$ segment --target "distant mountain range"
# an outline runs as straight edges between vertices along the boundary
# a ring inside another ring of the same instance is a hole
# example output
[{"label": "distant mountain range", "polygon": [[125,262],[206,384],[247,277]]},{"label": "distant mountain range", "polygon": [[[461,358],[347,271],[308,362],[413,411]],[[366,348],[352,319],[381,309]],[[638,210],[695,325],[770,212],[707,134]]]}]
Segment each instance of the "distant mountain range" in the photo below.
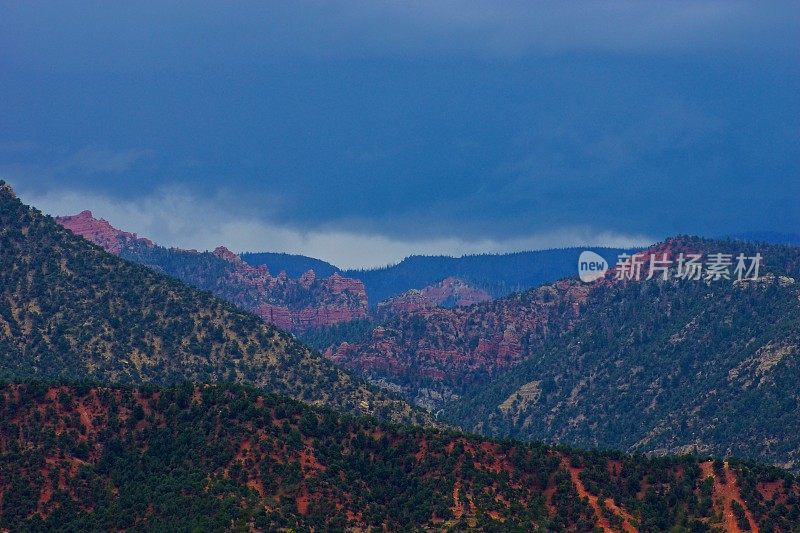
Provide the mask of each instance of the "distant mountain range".
[{"label": "distant mountain range", "polygon": [[631,253],[631,249],[593,247],[573,247],[567,248],[499,254],[481,254],[458,257],[440,256],[409,256],[395,265],[374,269],[359,269],[341,270],[331,264],[303,256],[271,253],[245,253],[241,255],[243,260],[253,266],[268,265],[272,268],[296,273],[307,267],[326,274],[336,272],[344,276],[359,279],[364,283],[371,307],[376,307],[379,303],[414,289],[420,289],[437,284],[446,278],[455,278],[486,292],[495,298],[550,282],[575,274],[579,255],[586,249],[595,250],[615,265],[619,253]]},{"label": "distant mountain range", "polygon": [[590,247],[586,248],[573,247],[569,248],[498,254],[483,254],[458,257],[436,256],[411,256],[395,265],[377,269],[343,271],[343,275],[355,277],[363,281],[372,305],[412,289],[419,289],[439,282],[448,277],[454,277],[488,293],[494,298],[534,287],[576,274],[578,259],[582,251],[587,249],[594,250],[614,265],[619,254],[633,251],[616,248]]},{"label": "distant mountain range", "polygon": [[[574,274],[581,248],[467,256],[457,258],[440,256],[412,256],[391,267],[371,270],[341,270],[323,261],[305,256],[279,253],[246,253],[238,256],[222,246],[210,252],[161,247],[148,239],[113,227],[105,219],[96,219],[88,209],[76,215],[55,217],[61,225],[123,258],[140,263],[204,290],[210,291],[284,329],[297,333],[366,318],[371,307],[374,312],[383,301],[383,311],[410,306],[416,290],[433,296],[425,303],[445,307],[464,305],[532,287]],[[605,256],[612,265],[623,249],[592,248]]]},{"label": "distant mountain range", "polygon": [[[241,253],[242,260],[253,266],[267,265],[274,272],[285,271],[291,277],[298,277],[311,268],[320,276],[325,277],[337,272],[346,277],[358,279],[364,283],[371,307],[413,289],[419,289],[436,284],[449,277],[457,278],[477,288],[485,291],[495,298],[555,281],[575,274],[578,257],[586,249],[594,250],[614,265],[619,254],[631,253],[634,249],[583,247],[566,248],[499,254],[479,254],[460,257],[411,255],[394,265],[373,269],[341,269],[324,261],[304,256],[281,253]],[[719,240],[731,239],[774,244],[800,245],[800,234],[763,231],[738,233],[722,236]]]}]

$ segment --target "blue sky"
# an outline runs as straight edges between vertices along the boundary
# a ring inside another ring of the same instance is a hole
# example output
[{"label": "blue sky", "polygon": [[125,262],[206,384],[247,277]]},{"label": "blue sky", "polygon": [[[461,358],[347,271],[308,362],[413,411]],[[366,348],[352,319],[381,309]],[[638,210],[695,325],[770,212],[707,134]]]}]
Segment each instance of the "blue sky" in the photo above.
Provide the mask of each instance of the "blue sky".
[{"label": "blue sky", "polygon": [[100,2],[1,2],[0,10],[0,177],[11,181],[24,200],[56,215],[89,208],[118,226],[145,234],[164,244],[203,249],[225,244],[235,250],[282,250],[318,256],[344,266],[371,266],[396,261],[410,253],[470,253],[581,244],[641,245],[677,233],[718,234],[745,231],[798,232],[800,218],[800,8],[796,2],[440,2],[140,2],[123,6]]}]

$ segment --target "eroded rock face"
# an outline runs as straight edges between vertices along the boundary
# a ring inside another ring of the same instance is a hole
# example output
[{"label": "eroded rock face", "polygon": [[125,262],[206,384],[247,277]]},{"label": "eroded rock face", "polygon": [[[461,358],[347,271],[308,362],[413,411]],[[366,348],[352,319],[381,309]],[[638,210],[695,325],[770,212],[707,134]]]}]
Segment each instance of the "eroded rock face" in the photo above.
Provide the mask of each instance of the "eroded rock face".
[{"label": "eroded rock face", "polygon": [[266,321],[273,324],[282,329],[291,330],[294,325],[293,315],[291,310],[284,305],[260,304],[254,311]]},{"label": "eroded rock face", "polygon": [[[493,375],[523,361],[548,339],[571,329],[580,316],[582,305],[593,290],[623,282],[614,279],[614,271],[609,271],[606,276],[588,285],[573,277],[492,301],[489,295],[455,278],[448,278],[436,285],[412,290],[379,304],[377,314],[382,320],[382,327],[367,341],[328,347],[324,354],[336,362],[377,382],[385,382],[401,388],[409,399],[434,410],[442,405],[430,400],[437,394],[451,399]],[[672,253],[686,250],[675,242],[667,242],[652,248],[651,253]]]},{"label": "eroded rock face", "polygon": [[300,279],[299,282],[302,286],[307,288],[311,286],[314,282],[316,280],[316,276],[314,271],[310,269],[303,274]]},{"label": "eroded rock face", "polygon": [[224,246],[218,246],[212,253],[216,256],[227,261],[234,263],[239,263],[243,264],[239,256],[235,254]]},{"label": "eroded rock face", "polygon": [[591,287],[576,280],[564,280],[500,299],[466,307],[443,308],[434,306],[422,291],[410,291],[403,302],[411,312],[402,312],[375,329],[370,339],[361,343],[346,343],[328,348],[324,354],[332,360],[376,381],[383,380],[402,388],[410,399],[429,408],[439,408],[433,397],[453,399],[471,385],[499,371],[519,363],[537,346],[553,335],[569,329],[579,316],[581,304],[586,300]]},{"label": "eroded rock face", "polygon": [[127,232],[116,229],[107,220],[94,218],[91,211],[86,210],[74,216],[55,217],[58,223],[75,233],[117,255],[121,252],[123,246],[138,242],[146,246],[154,246],[153,242],[144,238],[140,238],[134,233]]},{"label": "eroded rock face", "polygon": [[437,307],[436,303],[424,295],[420,289],[412,289],[402,294],[379,303],[377,306],[377,312],[378,316],[384,319],[406,313],[411,313],[423,311]]},{"label": "eroded rock face", "polygon": [[299,331],[367,317],[367,297],[363,282],[336,274],[319,280],[311,269],[298,279],[289,278],[284,271],[272,276],[267,265],[253,266],[247,264],[236,254],[222,245],[210,252],[159,247],[149,240],[115,228],[107,220],[94,218],[90,211],[83,211],[77,215],[55,218],[59,223],[77,234],[101,246],[109,252],[140,263],[173,276],[187,283],[208,291],[260,316],[266,321],[286,330]]},{"label": "eroded rock face", "polygon": [[[643,284],[647,273],[643,267],[641,281],[617,279],[617,272],[611,268],[604,277],[590,283],[583,283],[577,278],[568,278],[496,300],[463,307],[437,308],[424,290],[409,291],[400,298],[385,302],[380,310],[389,315],[368,339],[329,347],[323,351],[326,356],[377,383],[384,383],[402,390],[407,398],[421,405],[430,406],[431,391],[442,395],[463,394],[500,371],[506,370],[535,355],[546,342],[570,331],[582,317],[590,295],[601,295],[629,284]],[[676,258],[679,254],[723,252],[731,253],[737,251],[739,244],[714,242],[687,237],[677,237],[652,246],[640,253],[645,256]],[[762,273],[758,280],[744,281],[726,280],[722,282],[746,290],[773,287],[791,287],[796,283],[791,275]],[[781,259],[772,256],[769,261],[784,261],[779,269],[785,273],[800,272],[800,262],[791,254]],[[667,341],[673,345],[693,337],[693,324],[689,323]],[[675,280],[674,271],[670,282],[655,278],[651,283],[706,283]],[[767,364],[783,353],[775,350]],[[442,406],[434,402],[434,410]]]},{"label": "eroded rock face", "polygon": [[428,286],[422,289],[422,294],[427,298],[436,302],[438,306],[447,307],[466,306],[491,300],[492,298],[488,292],[473,286],[462,280],[454,277],[449,277],[437,284]]},{"label": "eroded rock face", "polygon": [[450,308],[470,305],[489,301],[493,298],[488,292],[472,286],[464,281],[454,277],[449,277],[436,284],[427,286],[421,289],[412,289],[402,294],[378,304],[377,313],[380,318],[385,319],[405,313],[410,313],[422,311],[436,307],[445,307]]}]

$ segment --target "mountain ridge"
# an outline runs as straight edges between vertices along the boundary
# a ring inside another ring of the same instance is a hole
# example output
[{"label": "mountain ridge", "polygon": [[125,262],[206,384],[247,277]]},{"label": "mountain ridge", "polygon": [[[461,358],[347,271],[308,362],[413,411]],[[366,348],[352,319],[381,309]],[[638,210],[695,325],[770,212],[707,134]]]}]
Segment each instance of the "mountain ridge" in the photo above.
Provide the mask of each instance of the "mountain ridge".
[{"label": "mountain ridge", "polygon": [[5,191],[0,193],[0,346],[4,356],[0,361],[0,379],[34,378],[95,379],[121,383],[172,383],[186,380],[209,381],[244,381],[312,403],[331,404],[343,410],[411,422],[432,423],[430,417],[339,369],[284,332],[222,300],[141,265],[129,262],[78,236]]},{"label": "mountain ridge", "polygon": [[[569,247],[506,253],[469,254],[457,257],[438,255],[411,255],[395,264],[380,268],[362,269],[340,269],[334,265],[324,264],[342,275],[363,280],[369,297],[370,307],[375,308],[378,304],[407,291],[437,284],[450,277],[457,278],[479,289],[488,292],[494,299],[511,293],[549,283],[574,273],[580,253],[585,250],[597,251],[609,258],[613,266],[618,254],[635,251],[631,249],[587,246],[583,247]],[[248,252],[241,254],[242,259],[253,266],[268,263],[271,258],[286,261],[280,264],[296,267],[294,261],[299,257],[286,254]]]},{"label": "mountain ridge", "polygon": [[223,298],[283,329],[296,332],[366,317],[367,310],[367,296],[361,281],[341,276],[337,271],[327,277],[318,277],[312,269],[293,279],[282,270],[274,277],[266,265],[251,266],[222,245],[211,252],[203,252],[158,246],[150,240],[115,228],[103,219],[95,219],[90,211],[84,211],[76,215],[56,218],[57,222],[77,234],[101,246],[108,251],[128,260],[140,263],[201,289],[210,291]]},{"label": "mountain ridge", "polygon": [[800,405],[793,385],[800,377],[800,288],[795,277],[800,271],[800,247],[677,238],[653,249],[678,251],[693,249],[731,253],[764,254],[765,264],[758,280],[708,282],[683,280],[615,281],[610,276],[600,282],[584,302],[581,317],[571,329],[537,347],[516,367],[479,386],[445,409],[445,419],[486,434],[541,439],[583,446],[613,447],[631,452],[680,453],[692,450],[722,455],[733,454],[797,469],[800,464],[800,439],[785,429],[800,423]]}]

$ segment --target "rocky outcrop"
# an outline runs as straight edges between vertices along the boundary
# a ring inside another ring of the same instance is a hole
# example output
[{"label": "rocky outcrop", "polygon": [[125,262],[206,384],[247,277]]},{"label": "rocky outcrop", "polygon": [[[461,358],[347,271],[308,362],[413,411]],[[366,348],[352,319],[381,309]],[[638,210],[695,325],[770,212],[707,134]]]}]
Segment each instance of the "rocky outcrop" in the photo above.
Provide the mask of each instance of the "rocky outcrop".
[{"label": "rocky outcrop", "polygon": [[337,273],[327,278],[317,278],[313,270],[309,270],[298,279],[289,278],[284,271],[272,276],[267,265],[253,266],[246,263],[236,254],[224,246],[219,246],[212,252],[202,252],[157,246],[152,241],[115,228],[106,220],[93,218],[91,211],[83,211],[77,215],[55,218],[60,224],[114,254],[138,262],[179,279],[189,284],[208,291],[260,316],[266,321],[284,329],[297,332],[367,317],[367,296],[361,280],[344,277]]},{"label": "rocky outcrop", "polygon": [[402,294],[379,303],[377,307],[377,314],[382,320],[404,313],[418,312],[436,307],[444,307],[448,308],[471,305],[489,301],[493,298],[488,292],[470,285],[466,282],[454,277],[448,277],[440,282],[420,289],[412,289]]},{"label": "rocky outcrop", "polygon": [[299,281],[300,285],[306,288],[310,287],[316,279],[315,271],[311,270],[307,270],[301,277]]},{"label": "rocky outcrop", "polygon": [[462,280],[454,277],[448,277],[439,283],[425,287],[421,291],[423,296],[433,301],[440,307],[447,307],[466,306],[491,300],[492,298],[488,292],[473,286]]},{"label": "rocky outcrop", "polygon": [[384,381],[402,389],[410,399],[429,408],[438,408],[443,401],[455,399],[469,386],[522,361],[534,347],[542,345],[547,338],[570,328],[579,315],[581,305],[588,295],[590,287],[576,280],[563,280],[556,283],[493,301],[465,307],[445,308],[433,306],[422,291],[411,292],[405,302],[425,304],[411,312],[403,312],[386,321],[374,330],[371,338],[361,343],[345,343],[325,349],[325,355],[334,361],[378,382]]},{"label": "rocky outcrop", "polygon": [[293,314],[291,310],[286,305],[277,305],[266,303],[258,306],[254,311],[267,322],[271,323],[280,328],[288,330],[292,329],[294,325]]},{"label": "rocky outcrop", "polygon": [[238,256],[224,246],[218,246],[212,253],[216,256],[222,259],[233,263],[244,264]]},{"label": "rocky outcrop", "polygon": [[382,320],[405,313],[413,313],[428,310],[437,307],[436,303],[424,295],[420,289],[412,289],[396,297],[378,303],[376,313]]},{"label": "rocky outcrop", "polygon": [[153,242],[148,239],[138,237],[135,233],[126,232],[114,228],[109,222],[102,218],[98,219],[94,218],[91,211],[86,210],[76,215],[71,216],[55,217],[58,223],[75,233],[113,253],[119,255],[123,247],[138,243],[148,246],[154,246]]}]

